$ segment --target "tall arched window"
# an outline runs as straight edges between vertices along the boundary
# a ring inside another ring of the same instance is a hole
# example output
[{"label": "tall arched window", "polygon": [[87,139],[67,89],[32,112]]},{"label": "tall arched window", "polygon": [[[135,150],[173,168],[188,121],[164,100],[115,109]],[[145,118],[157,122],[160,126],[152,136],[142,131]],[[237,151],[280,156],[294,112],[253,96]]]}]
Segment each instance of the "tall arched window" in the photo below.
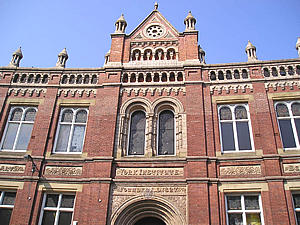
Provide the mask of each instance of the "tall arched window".
[{"label": "tall arched window", "polygon": [[146,118],[145,113],[142,111],[136,111],[131,115],[130,124],[129,144],[128,151],[128,155],[144,155],[145,141],[145,136]]},{"label": "tall arched window", "polygon": [[174,121],[174,115],[172,111],[168,110],[164,110],[159,114],[158,127],[158,154],[161,155],[174,155],[175,153],[175,148]]}]

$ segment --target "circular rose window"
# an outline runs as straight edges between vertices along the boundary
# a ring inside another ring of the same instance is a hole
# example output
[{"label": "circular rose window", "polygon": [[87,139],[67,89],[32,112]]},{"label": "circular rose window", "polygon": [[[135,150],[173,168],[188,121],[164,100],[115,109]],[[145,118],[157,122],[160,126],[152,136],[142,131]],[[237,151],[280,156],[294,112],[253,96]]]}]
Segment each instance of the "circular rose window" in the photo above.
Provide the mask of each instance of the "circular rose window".
[{"label": "circular rose window", "polygon": [[153,38],[158,38],[162,36],[164,32],[164,29],[159,25],[151,25],[153,26],[149,26],[146,30],[146,33],[148,37]]}]

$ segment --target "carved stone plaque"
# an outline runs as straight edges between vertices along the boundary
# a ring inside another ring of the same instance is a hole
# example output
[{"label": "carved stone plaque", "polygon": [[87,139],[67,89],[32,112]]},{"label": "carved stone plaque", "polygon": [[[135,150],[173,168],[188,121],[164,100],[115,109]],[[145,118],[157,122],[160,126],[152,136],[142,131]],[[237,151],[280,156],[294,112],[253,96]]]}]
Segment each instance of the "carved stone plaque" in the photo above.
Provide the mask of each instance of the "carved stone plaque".
[{"label": "carved stone plaque", "polygon": [[159,177],[167,177],[172,176],[179,177],[183,176],[183,168],[117,168],[116,173],[117,176],[127,176],[125,177],[132,176],[143,176],[150,177],[148,176]]},{"label": "carved stone plaque", "polygon": [[45,171],[45,175],[65,176],[80,176],[82,173],[82,167],[66,167],[50,166],[46,166]]},{"label": "carved stone plaque", "polygon": [[15,173],[24,173],[25,171],[25,165],[21,165],[9,164],[0,164],[0,172]]},{"label": "carved stone plaque", "polygon": [[224,166],[220,167],[220,175],[223,176],[232,176],[249,175],[261,175],[261,169],[260,165],[255,165],[251,166]]},{"label": "carved stone plaque", "polygon": [[300,171],[300,163],[294,163],[292,164],[283,164],[284,172],[285,173],[299,173]]}]

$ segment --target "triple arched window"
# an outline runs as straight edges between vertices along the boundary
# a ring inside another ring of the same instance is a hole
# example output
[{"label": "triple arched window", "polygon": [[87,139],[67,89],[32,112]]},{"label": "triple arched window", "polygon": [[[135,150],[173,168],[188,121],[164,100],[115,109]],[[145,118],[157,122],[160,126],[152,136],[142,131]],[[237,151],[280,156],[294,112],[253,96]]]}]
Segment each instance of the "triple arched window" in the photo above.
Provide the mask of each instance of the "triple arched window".
[{"label": "triple arched window", "polygon": [[[149,131],[155,135],[150,142],[153,143],[158,155],[175,155],[175,119],[173,111],[169,110],[163,110],[158,114],[158,118],[151,122],[156,123],[150,126],[155,130]],[[146,114],[143,110],[139,110],[132,113],[131,112],[129,129],[128,152],[127,150],[128,155],[145,155],[146,139]]]}]

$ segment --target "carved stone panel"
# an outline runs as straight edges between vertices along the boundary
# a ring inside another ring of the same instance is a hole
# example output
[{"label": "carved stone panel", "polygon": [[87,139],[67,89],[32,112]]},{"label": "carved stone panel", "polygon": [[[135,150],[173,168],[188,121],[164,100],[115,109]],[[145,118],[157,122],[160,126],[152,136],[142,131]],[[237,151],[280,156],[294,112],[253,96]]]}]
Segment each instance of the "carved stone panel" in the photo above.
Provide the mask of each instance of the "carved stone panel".
[{"label": "carved stone panel", "polygon": [[260,165],[252,165],[250,166],[224,166],[220,167],[220,176],[237,176],[254,175],[261,175],[261,169]]},{"label": "carved stone panel", "polygon": [[183,168],[117,168],[116,171],[116,175],[118,176],[122,176],[126,177],[133,176],[138,177],[136,176],[149,177],[157,177],[155,178],[162,177],[182,177],[184,172]]},{"label": "carved stone panel", "polygon": [[300,171],[300,163],[294,163],[292,164],[283,164],[284,172],[285,173],[299,173]]},{"label": "carved stone panel", "polygon": [[62,176],[80,176],[82,173],[82,167],[66,167],[50,166],[46,166],[45,171],[45,175]]},{"label": "carved stone panel", "polygon": [[0,164],[0,172],[9,173],[24,173],[25,171],[25,165],[21,165],[9,164]]},{"label": "carved stone panel", "polygon": [[187,211],[187,186],[180,184],[160,184],[156,183],[154,184],[150,183],[146,184],[140,184],[134,185],[125,183],[127,184],[116,184],[112,186],[111,204],[111,216],[126,202],[137,197],[141,197],[144,199],[151,199],[155,197],[159,197],[166,200],[177,208],[184,217]]}]

